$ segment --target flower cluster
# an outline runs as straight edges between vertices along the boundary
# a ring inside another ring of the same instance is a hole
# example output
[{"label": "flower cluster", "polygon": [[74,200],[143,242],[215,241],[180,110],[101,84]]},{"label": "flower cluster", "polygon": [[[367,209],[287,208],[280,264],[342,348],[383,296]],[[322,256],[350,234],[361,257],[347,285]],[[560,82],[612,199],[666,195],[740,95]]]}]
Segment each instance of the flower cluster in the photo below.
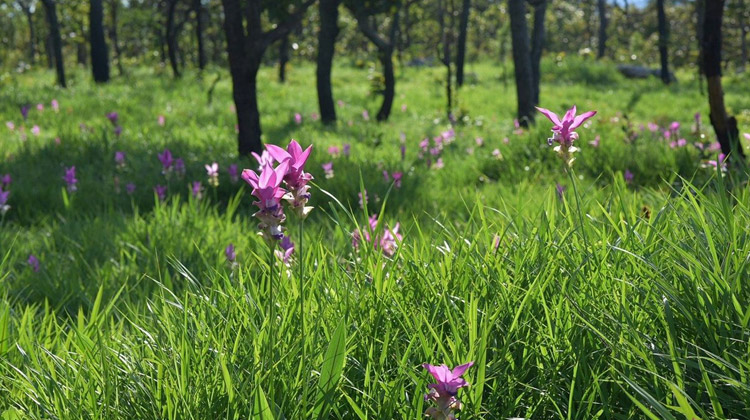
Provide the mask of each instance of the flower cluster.
[{"label": "flower cluster", "polygon": [[433,401],[437,407],[430,407],[425,411],[425,415],[434,419],[441,420],[455,420],[457,411],[461,410],[463,405],[456,397],[459,389],[470,384],[461,377],[475,362],[471,362],[457,366],[452,369],[445,365],[435,366],[426,363],[422,366],[432,375],[436,382],[428,385],[429,392],[424,396],[425,401]]},{"label": "flower cluster", "polygon": [[[287,201],[293,211],[303,220],[313,208],[307,206],[310,196],[308,182],[313,179],[311,174],[304,172],[304,166],[312,150],[312,145],[304,150],[296,141],[292,140],[286,150],[274,145],[266,145],[266,151],[261,155],[254,154],[261,166],[258,173],[250,169],[243,170],[241,178],[253,187],[252,194],[259,200],[253,203],[260,209],[253,215],[260,220],[259,227],[264,238],[270,241],[281,241],[280,245],[283,251],[282,257],[286,263],[293,252],[294,246],[289,238],[284,235],[284,229],[282,225],[286,219],[281,200]],[[274,161],[279,163],[277,167],[272,166]],[[283,181],[285,188],[281,187]]]},{"label": "flower cluster", "polygon": [[76,178],[76,169],[75,165],[65,169],[65,174],[62,179],[65,181],[67,190],[70,193],[77,191],[77,185],[78,181]]},{"label": "flower cluster", "polygon": [[7,203],[9,199],[10,192],[8,188],[12,181],[12,178],[10,174],[6,174],[0,178],[0,216],[4,216],[10,208],[10,207]]},{"label": "flower cluster", "polygon": [[389,229],[388,226],[383,226],[383,233],[375,233],[378,226],[378,217],[374,213],[369,219],[367,228],[363,230],[355,230],[352,234],[352,245],[358,251],[363,240],[372,243],[375,249],[380,249],[386,257],[392,257],[395,253],[399,244],[403,238],[399,232],[400,224],[396,224],[393,229]]},{"label": "flower cluster", "polygon": [[559,143],[554,149],[569,166],[573,164],[574,158],[572,154],[579,150],[572,144],[577,140],[579,136],[574,130],[579,127],[587,120],[595,115],[598,111],[589,111],[580,115],[576,115],[576,106],[574,106],[566,112],[562,118],[550,110],[538,107],[536,108],[554,124],[552,128],[553,136],[547,140],[550,146],[554,143]]}]

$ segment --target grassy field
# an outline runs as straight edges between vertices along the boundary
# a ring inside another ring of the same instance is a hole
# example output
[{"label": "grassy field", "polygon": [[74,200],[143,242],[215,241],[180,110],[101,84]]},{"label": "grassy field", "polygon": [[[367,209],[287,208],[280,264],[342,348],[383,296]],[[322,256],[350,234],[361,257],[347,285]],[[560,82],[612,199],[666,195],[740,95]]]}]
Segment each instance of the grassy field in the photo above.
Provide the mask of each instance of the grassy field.
[{"label": "grassy field", "polygon": [[[291,138],[315,148],[306,168],[314,177],[311,202],[315,209],[304,224],[290,214],[286,224],[297,249],[285,265],[259,236],[249,184],[229,178],[227,167],[256,168],[256,161],[237,158],[229,77],[226,73],[188,74],[180,80],[141,67],[105,86],[94,86],[84,70],[71,73],[70,90],[53,89],[53,74],[41,73],[0,78],[0,124],[0,146],[0,176],[10,174],[8,209],[0,219],[0,419],[194,419],[421,418],[430,403],[423,398],[432,379],[421,365],[476,363],[464,375],[471,386],[460,390],[461,419],[619,419],[750,418],[750,191],[742,171],[729,170],[723,177],[706,162],[717,157],[706,102],[691,74],[677,74],[681,81],[666,88],[658,80],[626,81],[605,64],[562,58],[543,62],[542,106],[562,113],[572,105],[599,113],[578,131],[580,151],[570,173],[546,142],[552,124],[541,116],[529,131],[514,128],[515,98],[511,69],[490,63],[469,65],[469,84],[460,90],[455,127],[446,118],[442,68],[399,68],[393,114],[386,124],[373,121],[380,99],[370,93],[374,72],[339,63],[333,77],[339,124],[326,128],[317,121],[313,66],[291,67],[287,84],[278,84],[270,67],[260,72],[260,103],[265,142],[286,146]],[[365,243],[355,250],[351,234],[377,213],[379,233],[398,224],[403,238],[392,256]],[[727,107],[750,132],[750,80],[747,75],[725,79]],[[167,148],[185,163],[184,175],[164,176],[158,154]],[[210,187],[204,164],[219,163],[219,186]],[[78,190],[68,193],[63,177],[75,165]],[[200,199],[190,192],[194,181],[203,183]],[[168,187],[163,202],[154,194],[156,185]],[[209,103],[207,92],[218,74],[222,75]],[[237,259],[228,262],[225,248],[233,244]],[[124,162],[116,164],[115,152],[125,152]],[[19,108],[30,105],[25,122]],[[332,175],[321,167],[331,161]],[[118,112],[116,124],[106,116]],[[358,204],[366,190],[366,207]]]}]

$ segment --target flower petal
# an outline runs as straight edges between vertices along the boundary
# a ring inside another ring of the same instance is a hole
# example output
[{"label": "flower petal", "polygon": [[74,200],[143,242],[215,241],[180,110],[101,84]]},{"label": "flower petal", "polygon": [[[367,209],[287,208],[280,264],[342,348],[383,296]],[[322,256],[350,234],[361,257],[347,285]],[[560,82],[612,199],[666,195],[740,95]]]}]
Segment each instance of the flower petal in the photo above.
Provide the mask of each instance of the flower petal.
[{"label": "flower petal", "polygon": [[562,125],[559,117],[553,112],[547,109],[538,107],[534,107],[544,115],[556,126]]},{"label": "flower petal", "polygon": [[597,111],[589,111],[575,117],[570,129],[573,130],[581,125],[581,124],[595,115],[596,115]]}]

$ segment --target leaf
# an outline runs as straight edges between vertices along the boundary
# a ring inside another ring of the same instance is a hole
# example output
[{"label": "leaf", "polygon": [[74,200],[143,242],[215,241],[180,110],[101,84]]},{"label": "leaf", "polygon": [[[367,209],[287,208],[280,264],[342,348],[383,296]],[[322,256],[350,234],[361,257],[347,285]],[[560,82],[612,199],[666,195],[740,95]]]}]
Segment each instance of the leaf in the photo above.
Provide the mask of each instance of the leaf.
[{"label": "leaf", "polygon": [[342,375],[345,363],[346,353],[346,322],[342,320],[334,332],[325,354],[318,384],[318,389],[313,417],[318,418],[322,418],[329,405],[334,389],[335,390]]},{"label": "leaf", "polygon": [[273,414],[269,405],[266,398],[265,394],[259,385],[256,389],[253,407],[253,410],[251,418],[254,420],[274,420]]}]

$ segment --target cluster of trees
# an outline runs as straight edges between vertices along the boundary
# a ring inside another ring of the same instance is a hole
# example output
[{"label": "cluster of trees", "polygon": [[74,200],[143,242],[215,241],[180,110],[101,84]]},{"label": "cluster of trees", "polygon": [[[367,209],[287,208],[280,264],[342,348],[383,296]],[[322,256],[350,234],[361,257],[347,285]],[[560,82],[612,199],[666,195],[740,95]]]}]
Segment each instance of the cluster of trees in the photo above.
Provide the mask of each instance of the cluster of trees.
[{"label": "cluster of trees", "polygon": [[317,89],[322,122],[331,124],[336,118],[331,82],[332,59],[337,54],[345,54],[356,62],[376,60],[382,73],[383,102],[377,114],[377,121],[388,120],[395,93],[395,64],[442,64],[446,70],[446,107],[449,115],[454,107],[454,92],[464,83],[464,61],[489,57],[500,61],[512,57],[518,94],[518,117],[523,125],[533,122],[534,106],[539,103],[540,61],[543,50],[559,55],[577,54],[624,63],[660,64],[663,81],[670,83],[669,66],[693,66],[706,76],[714,125],[723,145],[735,137],[736,125],[724,110],[721,94],[721,71],[730,68],[743,71],[748,61],[747,36],[750,13],[743,0],[653,0],[644,7],[636,7],[623,0],[262,0],[9,0],[0,0],[0,68],[26,68],[37,64],[46,54],[48,67],[56,69],[59,84],[65,87],[65,61],[91,67],[94,79],[102,84],[110,79],[110,61],[114,62],[120,75],[126,73],[128,64],[157,62],[169,67],[175,78],[189,65],[202,70],[208,65],[226,66],[230,69],[239,127],[239,152],[244,155],[261,149],[261,131],[257,97],[256,74],[263,63],[279,62],[279,80],[283,82],[291,47],[298,58],[317,61]]}]

